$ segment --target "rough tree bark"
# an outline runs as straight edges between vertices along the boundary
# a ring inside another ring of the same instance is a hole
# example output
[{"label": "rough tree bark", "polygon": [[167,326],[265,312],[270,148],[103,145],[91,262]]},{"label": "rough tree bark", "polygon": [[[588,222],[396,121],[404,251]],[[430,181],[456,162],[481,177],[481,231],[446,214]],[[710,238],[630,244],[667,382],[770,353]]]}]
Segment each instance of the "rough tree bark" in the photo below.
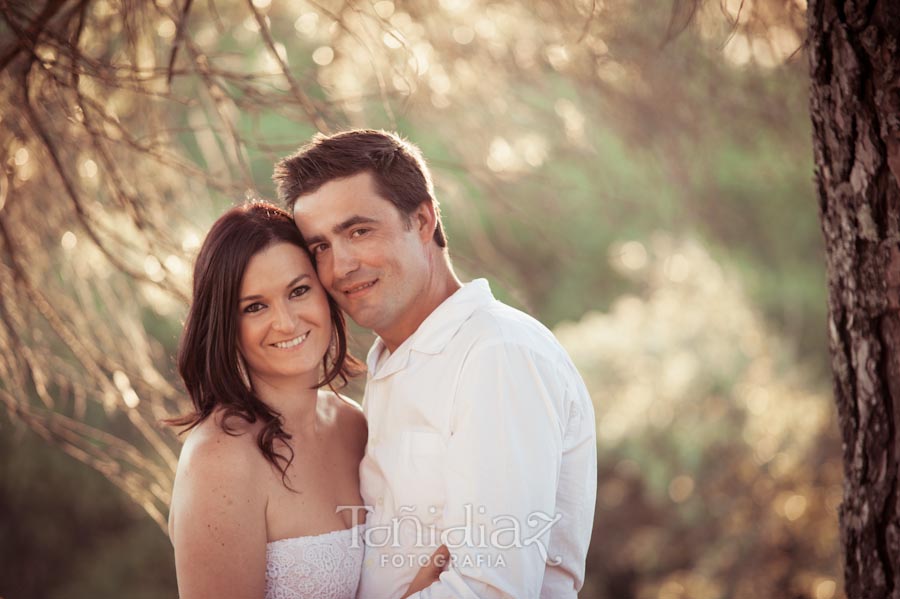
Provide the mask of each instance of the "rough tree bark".
[{"label": "rough tree bark", "polygon": [[811,79],[811,111],[814,138],[815,178],[826,251],[829,292],[829,322],[834,388],[842,436],[845,481],[840,523],[844,555],[845,588],[849,598],[900,598],[900,498],[897,493],[900,456],[900,197],[900,3],[896,0],[809,0],[808,14]]}]

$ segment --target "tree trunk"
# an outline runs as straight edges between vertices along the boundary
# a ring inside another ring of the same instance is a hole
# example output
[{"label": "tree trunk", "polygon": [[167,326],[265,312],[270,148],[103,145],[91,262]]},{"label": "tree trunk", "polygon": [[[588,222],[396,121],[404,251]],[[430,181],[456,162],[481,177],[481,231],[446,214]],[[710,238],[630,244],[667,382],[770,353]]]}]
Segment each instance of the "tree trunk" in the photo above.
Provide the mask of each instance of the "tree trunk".
[{"label": "tree trunk", "polygon": [[900,598],[900,505],[897,491],[900,454],[900,229],[900,3],[896,0],[852,1],[810,0],[808,11],[811,78],[811,111],[814,139],[815,179],[827,256],[830,344],[835,394],[842,437],[845,480],[840,522],[844,559],[845,588],[849,598]]}]

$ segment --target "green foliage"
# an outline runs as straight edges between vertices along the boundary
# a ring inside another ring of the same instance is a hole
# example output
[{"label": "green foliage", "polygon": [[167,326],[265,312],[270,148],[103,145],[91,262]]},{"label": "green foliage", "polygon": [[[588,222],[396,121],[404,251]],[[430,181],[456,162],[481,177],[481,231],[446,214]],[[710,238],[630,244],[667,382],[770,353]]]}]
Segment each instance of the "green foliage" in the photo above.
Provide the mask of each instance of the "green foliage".
[{"label": "green foliage", "polygon": [[12,599],[70,599],[96,597],[158,598],[175,596],[174,564],[170,544],[158,527],[102,475],[62,452],[19,424],[10,422],[5,414],[0,416],[0,455],[6,456],[0,463],[0,511],[6,515],[0,524],[0,596]]},{"label": "green foliage", "polygon": [[555,331],[584,375],[596,404],[600,462],[596,539],[588,561],[592,597],[734,597],[827,596],[838,588],[837,504],[841,495],[841,466],[834,415],[826,387],[801,366],[791,346],[770,327],[750,303],[736,274],[720,266],[698,244],[657,237],[643,262],[633,259],[640,249],[633,241],[612,261],[630,277],[640,281],[646,290],[639,295],[621,298],[609,311],[589,314],[578,322],[560,325]]},{"label": "green foliage", "polygon": [[[500,299],[525,308],[557,331],[579,364],[596,402],[600,435],[599,499],[584,598],[790,596],[829,599],[837,592],[835,507],[840,498],[838,445],[827,392],[824,285],[821,240],[813,195],[804,55],[788,58],[802,35],[803,15],[796,2],[673,3],[703,7],[690,19],[667,3],[443,0],[429,3],[191,3],[170,84],[166,70],[174,41],[177,2],[131,3],[91,0],[84,27],[59,17],[35,50],[44,63],[23,52],[0,72],[0,142],[10,184],[0,187],[0,224],[5,224],[0,270],[0,399],[39,431],[57,414],[94,427],[80,436],[53,428],[52,444],[3,421],[0,431],[0,510],[15,515],[0,522],[0,597],[171,597],[175,593],[171,549],[161,530],[177,440],[155,422],[185,409],[172,361],[188,296],[191,258],[213,218],[248,194],[272,198],[271,165],[321,129],[363,126],[398,130],[420,146],[432,167],[456,268],[464,279],[487,275]],[[364,356],[371,334],[354,329],[356,354]],[[61,446],[103,470],[111,481],[62,453]],[[283,71],[265,42],[268,32],[289,69]],[[62,44],[82,30],[78,52]],[[50,144],[36,133],[34,120],[50,131]],[[38,11],[22,7],[16,19],[35,18]],[[4,41],[14,34],[0,21]],[[68,174],[74,194],[59,182]],[[360,380],[348,392],[361,397]]]}]

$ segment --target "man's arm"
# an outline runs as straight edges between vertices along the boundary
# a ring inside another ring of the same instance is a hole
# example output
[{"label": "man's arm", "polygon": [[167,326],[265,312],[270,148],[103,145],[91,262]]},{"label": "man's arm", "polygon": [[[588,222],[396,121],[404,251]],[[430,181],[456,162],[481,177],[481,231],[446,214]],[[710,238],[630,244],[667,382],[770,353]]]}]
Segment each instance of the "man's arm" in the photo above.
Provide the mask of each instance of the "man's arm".
[{"label": "man's arm", "polygon": [[[564,414],[564,390],[553,362],[522,346],[498,343],[483,347],[476,347],[465,360],[455,395],[445,469],[446,499],[443,516],[446,537],[441,541],[448,545],[452,558],[450,565],[437,582],[412,597],[416,599],[501,598],[525,599],[539,596],[546,565],[549,534],[555,518],[555,502],[561,460]],[[471,538],[465,539],[466,528]]]}]

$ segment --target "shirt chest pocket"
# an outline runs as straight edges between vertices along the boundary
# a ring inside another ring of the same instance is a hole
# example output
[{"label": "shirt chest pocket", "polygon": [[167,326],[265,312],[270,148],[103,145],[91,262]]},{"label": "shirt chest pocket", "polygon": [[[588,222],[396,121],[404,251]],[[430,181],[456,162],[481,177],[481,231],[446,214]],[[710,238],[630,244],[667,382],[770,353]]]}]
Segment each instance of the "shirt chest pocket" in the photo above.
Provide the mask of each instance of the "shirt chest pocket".
[{"label": "shirt chest pocket", "polygon": [[442,513],[445,493],[444,480],[446,453],[446,443],[442,435],[438,433],[423,431],[406,431],[401,434],[396,446],[397,454],[394,461],[396,469],[392,477],[396,483],[393,494],[395,499],[395,513],[410,514],[429,522],[435,521]]}]

